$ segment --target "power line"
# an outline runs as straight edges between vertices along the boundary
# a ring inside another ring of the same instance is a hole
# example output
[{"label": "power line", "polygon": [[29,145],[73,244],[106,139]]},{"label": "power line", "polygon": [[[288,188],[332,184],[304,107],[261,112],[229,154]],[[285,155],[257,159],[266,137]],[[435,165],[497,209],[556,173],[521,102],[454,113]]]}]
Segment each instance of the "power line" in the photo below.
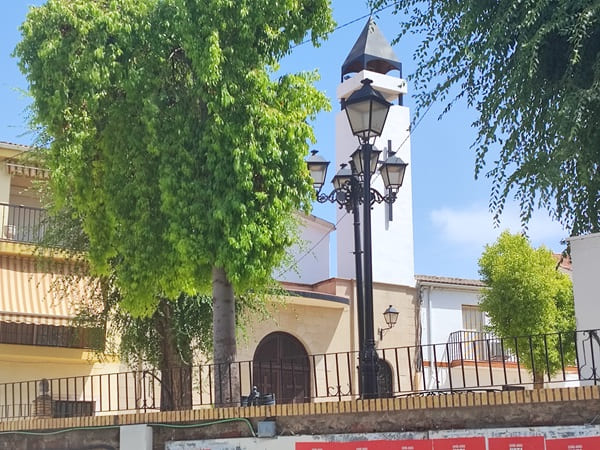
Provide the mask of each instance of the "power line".
[{"label": "power line", "polygon": [[[362,16],[347,22],[334,28],[331,33],[333,33],[352,24],[385,10],[399,3],[399,1],[394,1],[394,2],[376,10],[371,11],[371,13]],[[290,50],[300,46],[311,42],[310,38],[303,41],[291,47]]]},{"label": "power line", "polygon": [[[326,232],[313,246],[298,258],[286,268],[279,272],[277,276],[281,276],[291,270],[296,266],[309,254],[330,234],[332,230]],[[416,130],[420,124],[431,108],[432,105],[429,105],[425,111],[414,124],[414,126],[411,124],[406,137],[400,144],[395,152],[399,152],[400,150]],[[335,230],[339,224],[348,214],[347,210],[334,225]],[[376,174],[374,180],[380,175]]]},{"label": "power line", "polygon": [[[296,266],[307,256],[320,245],[331,232],[332,231],[327,231],[311,248],[304,253],[286,268],[280,271],[277,276],[281,276],[291,270]],[[406,137],[399,145],[396,152],[399,152],[400,150],[418,127],[431,108],[431,103],[423,114],[419,118],[416,122],[410,124]],[[370,13],[357,18],[343,24],[335,28],[332,33],[336,31],[373,15],[391,7],[400,2],[396,1],[387,5]],[[347,210],[334,225],[335,230],[339,224],[348,214]],[[311,42],[310,40],[306,40],[292,47],[292,49],[304,44]]]}]

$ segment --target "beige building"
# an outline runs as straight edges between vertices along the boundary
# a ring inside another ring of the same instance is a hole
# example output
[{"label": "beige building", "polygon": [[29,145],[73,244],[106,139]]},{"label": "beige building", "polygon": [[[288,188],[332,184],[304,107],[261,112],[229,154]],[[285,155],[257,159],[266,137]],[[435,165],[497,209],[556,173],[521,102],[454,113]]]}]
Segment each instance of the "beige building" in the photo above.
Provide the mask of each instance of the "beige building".
[{"label": "beige building", "polygon": [[[132,370],[117,362],[100,362],[88,348],[88,332],[73,326],[72,320],[76,313],[78,303],[87,301],[86,286],[75,286],[67,296],[52,287],[69,272],[69,261],[56,257],[51,268],[41,263],[35,245],[44,232],[43,224],[45,216],[35,184],[50,177],[47,171],[25,162],[30,148],[18,145],[0,142],[0,217],[2,224],[0,239],[0,362],[3,368],[0,374],[0,383],[28,382],[43,379],[73,379],[73,386],[79,381],[88,390],[79,394],[80,400],[93,396],[93,376]],[[250,392],[250,378],[265,392],[273,392],[282,401],[304,401],[323,399],[343,393],[355,395],[357,391],[358,340],[355,279],[328,278],[329,248],[325,246],[313,246],[307,264],[300,273],[291,271],[281,276],[286,295],[272,299],[270,319],[247,317],[249,334],[240,338],[238,359],[246,369],[247,377],[242,376],[242,392]],[[391,304],[400,312],[398,324],[378,337],[378,348],[410,346],[417,344],[416,324],[418,322],[416,292],[413,287],[376,282],[374,288],[375,329],[387,329],[382,312]],[[26,388],[19,387],[16,393],[4,398],[4,390],[0,388],[0,404],[15,403],[14,396],[25,397],[21,401],[23,411],[4,411],[5,416],[25,414],[41,388],[37,383],[28,383]],[[312,242],[333,231],[333,225],[311,216],[302,218],[304,237]],[[392,360],[388,362],[388,389],[392,391],[405,376],[395,372],[397,363]],[[273,367],[272,361],[299,357],[304,361],[290,372],[284,367]],[[259,370],[251,364],[270,361],[269,369]],[[106,404],[110,395],[105,388],[102,395]],[[304,246],[291,251],[301,252]],[[53,396],[56,388],[52,385]]]}]

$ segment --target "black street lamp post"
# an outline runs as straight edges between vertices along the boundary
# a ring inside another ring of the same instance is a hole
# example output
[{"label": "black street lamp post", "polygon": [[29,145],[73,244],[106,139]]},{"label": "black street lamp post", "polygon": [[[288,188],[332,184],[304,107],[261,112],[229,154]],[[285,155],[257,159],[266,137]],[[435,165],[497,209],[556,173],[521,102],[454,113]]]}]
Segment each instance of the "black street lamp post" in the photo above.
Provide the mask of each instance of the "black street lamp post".
[{"label": "black street lamp post", "polygon": [[[321,203],[329,202],[336,203],[341,207],[353,212],[354,222],[355,260],[356,270],[361,391],[363,398],[374,398],[378,397],[377,380],[378,356],[376,351],[373,315],[373,287],[371,231],[371,208],[376,203],[394,204],[398,190],[402,184],[407,164],[398,157],[391,153],[379,168],[386,190],[384,195],[371,187],[371,178],[377,169],[380,151],[376,150],[373,145],[375,138],[381,135],[391,103],[387,102],[381,93],[371,87],[372,80],[364,79],[362,88],[355,92],[344,102],[345,108],[353,134],[359,138],[360,146],[351,156],[350,169],[345,163],[333,178],[334,190],[329,194],[322,194],[320,191],[325,181],[328,162],[313,151],[307,162],[317,194],[317,201]],[[362,242],[365,251],[361,251],[360,221],[359,204],[363,204],[363,230]]]}]

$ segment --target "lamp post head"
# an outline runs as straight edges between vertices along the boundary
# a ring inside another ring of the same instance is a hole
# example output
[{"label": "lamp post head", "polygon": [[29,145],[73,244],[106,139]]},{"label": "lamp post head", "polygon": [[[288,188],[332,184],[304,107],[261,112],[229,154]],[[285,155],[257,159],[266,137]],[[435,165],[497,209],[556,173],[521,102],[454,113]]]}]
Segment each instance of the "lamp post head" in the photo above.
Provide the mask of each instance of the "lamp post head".
[{"label": "lamp post head", "polygon": [[399,313],[396,308],[394,308],[391,304],[383,313],[386,324],[391,328],[392,327],[396,324],[398,319]]},{"label": "lamp post head", "polygon": [[342,189],[352,178],[352,172],[351,168],[349,168],[347,164],[340,164],[340,168],[332,180],[332,183],[335,189],[338,190]]},{"label": "lamp post head", "polygon": [[317,150],[312,150],[311,155],[306,159],[306,163],[311,176],[313,180],[313,185],[316,192],[319,192],[325,182],[328,165],[331,164],[319,155]]},{"label": "lamp post head", "polygon": [[380,136],[383,130],[391,103],[386,100],[380,92],[376,90],[371,86],[372,80],[365,78],[362,82],[363,86],[358,90],[353,93],[345,100],[345,109],[352,131],[353,135],[357,136],[362,143],[367,143],[373,138]]},{"label": "lamp post head", "polygon": [[407,165],[401,158],[397,157],[394,153],[390,153],[390,156],[385,160],[381,166],[380,171],[384,185],[386,189],[391,189],[396,192],[402,185]]},{"label": "lamp post head", "polygon": [[[359,146],[351,155],[351,159],[356,169],[358,174],[364,174],[363,153],[363,146]],[[373,175],[376,171],[381,151],[372,146],[371,145],[369,162],[371,175]]]}]

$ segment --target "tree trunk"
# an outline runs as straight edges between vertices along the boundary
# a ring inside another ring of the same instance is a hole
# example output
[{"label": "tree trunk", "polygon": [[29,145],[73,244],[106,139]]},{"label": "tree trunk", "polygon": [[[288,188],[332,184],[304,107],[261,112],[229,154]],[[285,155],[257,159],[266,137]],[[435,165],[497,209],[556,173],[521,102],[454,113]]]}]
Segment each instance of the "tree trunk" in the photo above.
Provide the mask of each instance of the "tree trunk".
[{"label": "tree trunk", "polygon": [[161,338],[160,351],[161,349],[159,368],[161,372],[161,398],[160,407],[161,411],[186,410],[192,409],[192,385],[191,362],[183,359],[181,353],[178,348],[175,333],[173,328],[172,307],[171,301],[161,298],[158,308],[157,331]]},{"label": "tree trunk", "polygon": [[533,374],[533,385],[534,389],[543,389],[544,385],[544,372],[542,371],[534,371]]},{"label": "tree trunk", "polygon": [[213,334],[215,401],[215,406],[234,406],[239,405],[240,397],[240,385],[238,369],[235,364],[236,360],[235,309],[235,301],[233,288],[227,277],[224,269],[214,267],[212,271],[213,299]]}]

